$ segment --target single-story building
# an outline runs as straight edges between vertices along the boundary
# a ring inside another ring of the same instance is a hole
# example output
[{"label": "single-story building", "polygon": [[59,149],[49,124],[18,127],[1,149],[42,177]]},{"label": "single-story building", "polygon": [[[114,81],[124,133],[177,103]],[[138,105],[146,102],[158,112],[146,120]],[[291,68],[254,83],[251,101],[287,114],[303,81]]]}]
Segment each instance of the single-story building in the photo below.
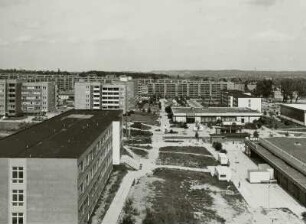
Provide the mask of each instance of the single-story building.
[{"label": "single-story building", "polygon": [[238,125],[243,125],[246,123],[251,123],[255,120],[258,120],[262,115],[262,113],[248,108],[228,107],[213,107],[203,108],[181,107],[172,107],[173,118],[172,116],[173,122],[177,122],[196,123],[194,122],[203,123],[207,123],[221,121],[225,125],[230,125],[234,123]]},{"label": "single-story building", "polygon": [[216,166],[215,169],[215,176],[217,176],[218,180],[223,181],[230,181],[231,179],[231,169],[229,167],[225,166]]},{"label": "single-story building", "polygon": [[280,107],[280,116],[285,119],[289,120],[298,124],[306,126],[306,104],[281,104]]}]

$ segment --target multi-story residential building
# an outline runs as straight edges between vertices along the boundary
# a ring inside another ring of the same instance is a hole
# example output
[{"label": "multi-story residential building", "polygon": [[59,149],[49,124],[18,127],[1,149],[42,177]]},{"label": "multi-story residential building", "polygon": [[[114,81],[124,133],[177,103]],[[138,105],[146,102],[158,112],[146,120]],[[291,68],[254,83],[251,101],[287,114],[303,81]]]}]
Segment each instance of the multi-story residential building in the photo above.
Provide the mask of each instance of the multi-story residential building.
[{"label": "multi-story residential building", "polygon": [[13,73],[7,73],[5,74],[1,74],[0,79],[17,79],[22,81],[23,82],[54,82],[58,87],[58,89],[62,91],[73,90],[75,81],[77,75],[68,73],[63,74],[59,73],[47,74],[43,74]]},{"label": "multi-story residential building", "polygon": [[224,90],[226,91],[222,91],[222,95],[221,102],[223,106],[232,107],[236,107],[245,108],[245,107],[261,112],[261,98],[259,97],[252,96],[248,94],[244,93],[240,91],[234,90]]},{"label": "multi-story residential building", "polygon": [[71,110],[0,140],[0,215],[0,223],[11,224],[48,224],[52,223],[79,224],[87,223],[93,213],[95,207],[112,171],[113,163],[117,163],[120,150],[122,135],[122,111],[80,110]]},{"label": "multi-story residential building", "polygon": [[0,80],[0,116],[18,116],[22,114],[21,105],[21,82],[18,80]]},{"label": "multi-story residential building", "polygon": [[129,93],[129,87],[126,83],[122,82],[107,84],[99,82],[77,82],[75,85],[75,109],[112,109],[116,110],[120,109],[124,111],[124,114],[128,110],[133,106],[132,102],[135,98],[133,94],[135,88],[131,88]]},{"label": "multi-story residential building", "polygon": [[22,99],[22,111],[25,113],[32,113],[49,112],[54,111],[56,110],[57,102],[57,88],[54,82],[26,82],[22,84],[22,91],[21,95]]},{"label": "multi-story residential building", "polygon": [[[230,82],[216,81],[199,81],[181,80],[163,79],[152,81],[147,84],[148,88],[148,94],[149,96],[172,97],[172,98],[181,96],[193,98],[202,98],[208,101],[220,101],[221,93],[222,90],[226,90]],[[137,87],[140,88],[140,86]]]}]

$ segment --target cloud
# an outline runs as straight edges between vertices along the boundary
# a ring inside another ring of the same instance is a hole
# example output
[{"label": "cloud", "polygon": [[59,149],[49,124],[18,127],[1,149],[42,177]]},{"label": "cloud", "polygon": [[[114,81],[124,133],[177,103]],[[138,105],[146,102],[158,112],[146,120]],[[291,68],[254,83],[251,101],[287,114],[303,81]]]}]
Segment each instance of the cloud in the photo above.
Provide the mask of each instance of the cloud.
[{"label": "cloud", "polygon": [[261,6],[268,7],[272,6],[281,1],[282,0],[248,0],[248,2],[249,4]]},{"label": "cloud", "polygon": [[296,37],[295,36],[288,33],[284,33],[274,30],[265,30],[267,31],[260,32],[254,35],[252,39],[255,40],[263,41],[274,42],[282,42],[291,41],[295,40]]},{"label": "cloud", "polygon": [[5,40],[0,38],[0,46],[5,46],[9,45],[9,42]]}]

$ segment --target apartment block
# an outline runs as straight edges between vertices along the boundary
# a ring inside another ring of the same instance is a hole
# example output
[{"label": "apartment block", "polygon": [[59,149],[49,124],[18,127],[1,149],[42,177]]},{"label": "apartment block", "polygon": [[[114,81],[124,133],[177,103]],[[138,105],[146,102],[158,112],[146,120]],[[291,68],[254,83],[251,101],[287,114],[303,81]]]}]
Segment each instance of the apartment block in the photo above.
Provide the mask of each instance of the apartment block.
[{"label": "apartment block", "polygon": [[75,109],[103,109],[116,110],[121,109],[124,113],[128,110],[131,105],[128,105],[134,97],[128,91],[128,86],[124,83],[119,83],[109,84],[98,82],[76,82],[75,85]]},{"label": "apartment block", "polygon": [[22,83],[22,91],[21,95],[22,99],[22,110],[24,113],[28,113],[33,114],[43,112],[51,112],[56,110],[57,102],[58,98],[57,93],[57,87],[54,82],[24,82],[26,83]]},{"label": "apartment block", "polygon": [[[197,98],[201,98],[212,101],[220,101],[221,93],[222,90],[226,90],[230,82],[216,81],[199,81],[181,80],[163,79],[158,80],[154,80],[146,84],[148,89],[148,95],[150,96],[171,97],[171,98],[183,96],[184,97]],[[138,81],[138,89],[141,90],[141,86]]]},{"label": "apartment block", "polygon": [[7,116],[11,117],[12,116],[18,116],[22,114],[21,105],[21,82],[17,80],[0,80],[0,116]]},{"label": "apartment block", "polygon": [[0,223],[13,224],[81,224],[88,223],[100,196],[104,189],[112,170],[113,164],[117,162],[120,148],[122,136],[122,111],[82,110],[71,110],[67,112],[0,140],[0,215]]}]

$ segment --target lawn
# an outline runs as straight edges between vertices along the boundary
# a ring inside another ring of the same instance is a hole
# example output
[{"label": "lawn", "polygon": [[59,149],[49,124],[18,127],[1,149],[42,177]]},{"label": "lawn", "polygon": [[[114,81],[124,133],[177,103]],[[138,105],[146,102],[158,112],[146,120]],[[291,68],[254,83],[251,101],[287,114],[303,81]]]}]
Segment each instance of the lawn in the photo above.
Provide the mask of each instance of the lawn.
[{"label": "lawn", "polygon": [[172,165],[190,167],[201,168],[205,168],[208,166],[214,166],[218,165],[217,161],[214,158],[210,157],[206,157],[188,154],[184,154],[166,153],[160,153],[159,155],[158,162],[162,165]]},{"label": "lawn", "polygon": [[142,124],[144,123],[139,122],[135,122],[131,125],[130,126],[130,127],[139,129],[144,130],[150,130],[151,128],[152,127]]},{"label": "lawn", "polygon": [[146,158],[148,157],[148,152],[147,151],[136,148],[130,147],[130,148],[136,155]]},{"label": "lawn", "polygon": [[158,150],[160,151],[165,152],[182,152],[191,153],[207,155],[211,155],[207,150],[207,149],[203,147],[189,146],[168,146],[166,147],[162,147]]},{"label": "lawn", "polygon": [[135,122],[140,122],[145,124],[154,125],[158,125],[157,119],[159,118],[159,115],[157,114],[148,113],[144,112],[136,112],[132,114],[128,117],[129,122],[130,121]]},{"label": "lawn", "polygon": [[143,136],[137,136],[139,137],[134,138],[136,137],[133,138],[133,137],[129,139],[125,140],[124,139],[124,144],[130,144],[128,145],[133,144],[151,144],[152,142],[152,141],[151,137],[145,137],[147,136],[141,137]]},{"label": "lawn", "polygon": [[208,173],[186,171],[171,169],[156,169],[152,176],[142,177],[136,185],[132,189],[130,194],[133,201],[133,206],[139,211],[134,215],[136,220],[142,219],[136,223],[151,224],[189,224],[212,223],[236,223],[231,221],[242,215],[245,220],[239,223],[247,223],[250,215],[247,209],[247,205],[232,183],[224,182],[220,182]]}]

